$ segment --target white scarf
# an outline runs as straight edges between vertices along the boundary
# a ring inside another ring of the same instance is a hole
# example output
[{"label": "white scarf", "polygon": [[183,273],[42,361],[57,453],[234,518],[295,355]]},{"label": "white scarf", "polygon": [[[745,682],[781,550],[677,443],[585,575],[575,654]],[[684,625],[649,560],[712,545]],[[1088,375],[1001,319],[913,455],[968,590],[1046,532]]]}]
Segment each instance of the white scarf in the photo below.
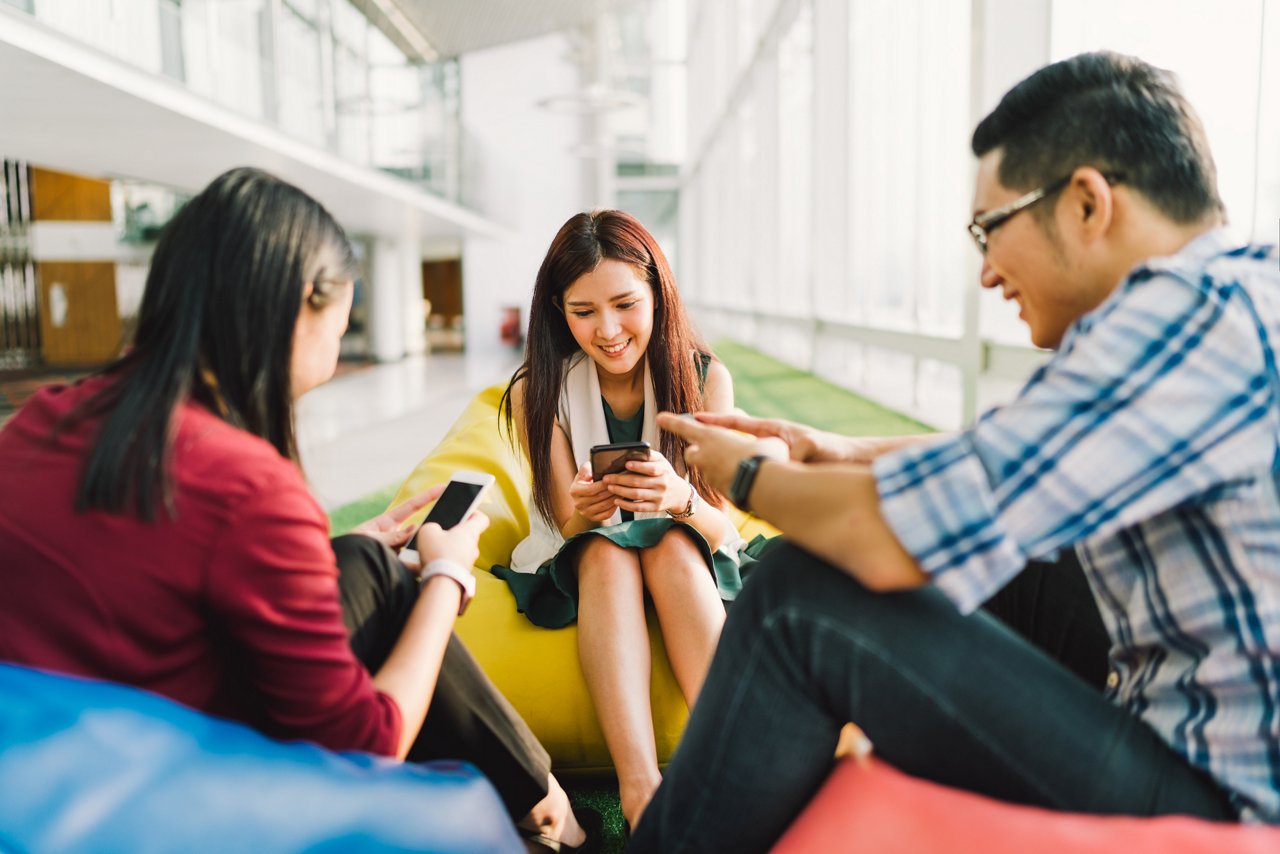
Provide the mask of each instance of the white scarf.
[{"label": "white scarf", "polygon": [[[590,447],[610,442],[595,361],[580,352],[568,360],[562,385],[557,421],[570,440],[574,461],[575,472],[590,459]],[[531,573],[556,554],[564,544],[564,538],[554,524],[549,524],[535,508],[530,506],[530,534],[513,551],[510,568],[514,571]],[[644,376],[644,411],[641,438],[654,448],[658,448],[657,407],[647,358]],[[636,512],[633,516],[637,519],[666,517],[665,512]],[[620,509],[603,525],[613,525],[621,522]]]}]

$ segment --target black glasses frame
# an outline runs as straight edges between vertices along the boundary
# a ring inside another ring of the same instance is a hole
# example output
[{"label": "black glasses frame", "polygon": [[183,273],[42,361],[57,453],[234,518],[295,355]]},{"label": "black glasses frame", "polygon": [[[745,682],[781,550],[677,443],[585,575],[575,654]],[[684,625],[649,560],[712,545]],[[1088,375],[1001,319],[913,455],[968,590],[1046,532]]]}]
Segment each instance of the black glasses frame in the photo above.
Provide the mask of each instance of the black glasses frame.
[{"label": "black glasses frame", "polygon": [[[1027,193],[1007,204],[975,216],[967,228],[979,251],[985,255],[987,251],[989,235],[997,228],[1021,211],[1030,207],[1061,189],[1069,182],[1076,170],[1062,178]],[[1121,173],[1104,174],[1103,177],[1111,186],[1125,179]]]}]

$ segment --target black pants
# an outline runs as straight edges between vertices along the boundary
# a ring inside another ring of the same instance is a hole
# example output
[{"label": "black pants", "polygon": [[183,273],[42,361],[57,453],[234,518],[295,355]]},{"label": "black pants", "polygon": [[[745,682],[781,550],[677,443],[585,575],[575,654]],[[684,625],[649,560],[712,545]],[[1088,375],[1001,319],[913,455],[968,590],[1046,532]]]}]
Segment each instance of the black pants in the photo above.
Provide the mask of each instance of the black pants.
[{"label": "black pants", "polygon": [[1108,658],[1110,639],[1083,571],[1074,551],[1067,549],[1054,561],[1030,561],[1021,573],[983,605],[982,609],[998,619],[1025,639],[1099,691],[1104,688],[1109,671]]},{"label": "black pants", "polygon": [[[519,820],[546,795],[551,759],[523,720],[489,680],[457,636],[451,636],[425,721],[407,757],[411,761],[461,759],[476,765],[494,785],[512,817]],[[332,543],[340,572],[341,606],[354,654],[372,674],[383,664],[400,635],[418,596],[419,583],[388,548],[367,536],[349,535],[334,539]]]},{"label": "black pants", "polygon": [[1008,615],[1008,624],[986,612],[964,616],[933,586],[895,593],[873,593],[809,553],[784,543],[765,554],[730,611],[711,668],[682,740],[631,841],[636,852],[766,851],[822,784],[833,764],[833,750],[841,725],[852,720],[864,730],[884,760],[909,774],[1011,801],[1073,811],[1146,815],[1177,813],[1228,820],[1236,816],[1225,793],[1207,776],[1174,753],[1144,722],[1107,700],[1098,687],[1105,679],[1105,632],[1078,564],[1040,565],[993,600],[990,611]]}]

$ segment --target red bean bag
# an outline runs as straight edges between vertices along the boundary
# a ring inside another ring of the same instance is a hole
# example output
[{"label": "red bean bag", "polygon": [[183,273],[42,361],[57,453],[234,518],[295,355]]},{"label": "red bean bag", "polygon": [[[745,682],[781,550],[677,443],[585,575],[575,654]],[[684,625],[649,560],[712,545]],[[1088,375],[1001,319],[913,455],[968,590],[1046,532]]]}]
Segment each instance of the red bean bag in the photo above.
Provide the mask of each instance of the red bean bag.
[{"label": "red bean bag", "polygon": [[1138,818],[1093,816],[1014,805],[911,777],[875,759],[864,760],[842,759],[821,789],[772,850],[777,854],[854,851],[881,854],[940,852],[951,854],[1083,854],[1087,852],[1159,852],[1163,854],[1275,854],[1280,851],[1280,828],[1216,823],[1185,817]]}]

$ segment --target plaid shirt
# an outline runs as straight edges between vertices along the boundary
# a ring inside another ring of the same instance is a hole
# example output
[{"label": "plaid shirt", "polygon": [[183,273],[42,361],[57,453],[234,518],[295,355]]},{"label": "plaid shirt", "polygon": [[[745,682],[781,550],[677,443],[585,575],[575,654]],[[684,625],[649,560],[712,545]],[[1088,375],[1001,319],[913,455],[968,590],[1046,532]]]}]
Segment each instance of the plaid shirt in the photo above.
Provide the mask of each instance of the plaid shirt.
[{"label": "plaid shirt", "polygon": [[1176,255],[1148,261],[1134,269],[1106,301],[1071,327],[1056,354],[1035,373],[1012,404],[988,411],[971,430],[884,456],[874,465],[884,516],[910,554],[964,613],[975,609],[1020,571],[1026,561],[1075,544],[1112,641],[1108,698],[1146,722],[1179,754],[1224,785],[1244,817],[1280,823],[1280,384],[1274,349],[1280,339],[1280,265],[1275,247],[1242,247],[1218,229],[1197,237]]}]

